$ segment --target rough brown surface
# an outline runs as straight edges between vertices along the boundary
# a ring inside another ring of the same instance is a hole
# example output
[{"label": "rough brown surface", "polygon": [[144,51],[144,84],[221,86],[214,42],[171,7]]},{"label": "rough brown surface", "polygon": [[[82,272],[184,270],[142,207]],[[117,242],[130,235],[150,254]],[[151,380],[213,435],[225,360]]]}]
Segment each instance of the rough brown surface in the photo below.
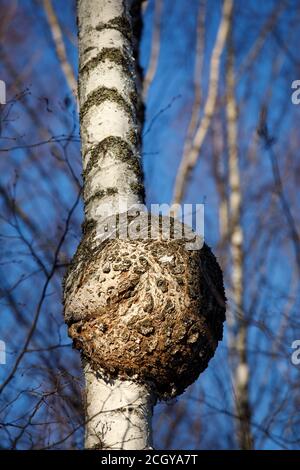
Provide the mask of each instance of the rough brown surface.
[{"label": "rough brown surface", "polygon": [[[207,244],[200,250],[188,251],[185,239],[172,239],[164,240],[161,233],[154,239],[123,240],[117,239],[100,242],[96,240],[96,230],[94,224],[89,224],[66,277],[65,286],[65,318],[75,345],[96,370],[102,371],[113,377],[126,378],[153,383],[160,398],[167,398],[181,393],[207,366],[222,336],[225,313],[225,299],[221,269]],[[147,228],[148,219],[146,214],[142,225]],[[181,223],[173,221],[177,229],[182,227]]]}]

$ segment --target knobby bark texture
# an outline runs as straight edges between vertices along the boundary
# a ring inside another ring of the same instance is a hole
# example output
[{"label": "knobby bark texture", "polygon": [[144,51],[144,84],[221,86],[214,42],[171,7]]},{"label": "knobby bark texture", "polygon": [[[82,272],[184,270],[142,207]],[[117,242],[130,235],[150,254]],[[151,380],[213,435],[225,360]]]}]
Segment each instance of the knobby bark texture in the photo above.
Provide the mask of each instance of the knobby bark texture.
[{"label": "knobby bark texture", "polygon": [[[142,110],[140,99],[140,75],[137,63],[137,37],[140,31],[137,3],[119,0],[78,0],[80,70],[79,75],[80,126],[81,127],[85,214],[82,239],[65,277],[64,290],[65,318],[75,345],[82,353],[86,382],[86,448],[133,449],[146,449],[152,446],[151,431],[152,408],[156,400],[172,397],[184,391],[206,367],[222,336],[225,313],[225,298],[221,270],[211,250],[187,227],[174,218],[150,215],[139,206],[145,200],[140,157],[140,145]],[[187,249],[192,241],[194,249]]]}]

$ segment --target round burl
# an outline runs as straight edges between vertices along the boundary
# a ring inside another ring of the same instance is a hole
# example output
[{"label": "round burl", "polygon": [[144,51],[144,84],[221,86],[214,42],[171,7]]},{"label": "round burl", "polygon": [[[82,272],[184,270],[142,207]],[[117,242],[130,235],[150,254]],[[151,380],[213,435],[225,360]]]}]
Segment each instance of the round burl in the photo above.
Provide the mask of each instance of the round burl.
[{"label": "round burl", "polygon": [[[188,250],[186,239],[174,237],[174,233],[182,228],[182,223],[166,217],[161,218],[172,222],[171,238],[167,239],[160,228],[154,239],[144,236],[139,239],[109,239],[102,241],[96,238],[96,227],[92,223],[86,228],[83,238],[66,276],[64,293],[65,319],[76,348],[80,349],[93,368],[110,376],[152,383],[159,397],[166,398],[177,395],[190,385],[207,366],[222,336],[225,313],[225,300],[222,273],[216,259],[207,245],[198,244],[201,249]],[[140,217],[145,236],[151,224],[146,213]]]}]

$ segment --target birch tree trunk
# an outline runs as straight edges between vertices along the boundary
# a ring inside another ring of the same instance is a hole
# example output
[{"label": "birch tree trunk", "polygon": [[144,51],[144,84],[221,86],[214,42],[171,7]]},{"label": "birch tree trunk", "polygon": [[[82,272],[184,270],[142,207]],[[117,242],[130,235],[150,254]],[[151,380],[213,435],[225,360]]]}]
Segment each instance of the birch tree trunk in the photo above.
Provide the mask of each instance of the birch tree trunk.
[{"label": "birch tree trunk", "polygon": [[229,200],[230,218],[229,222],[230,230],[230,240],[232,263],[232,272],[231,277],[233,306],[234,312],[228,318],[230,350],[235,350],[236,354],[234,368],[234,380],[235,400],[237,420],[237,438],[240,448],[244,450],[249,450],[253,449],[253,439],[251,427],[251,408],[249,396],[249,388],[250,374],[247,353],[247,346],[248,332],[244,309],[244,234],[241,219],[242,197],[240,172],[239,167],[237,138],[238,140],[237,113],[237,106],[235,96],[234,55],[232,40],[232,31],[230,31],[228,39],[228,52],[226,72],[227,98],[226,104],[227,124],[228,156],[228,173],[230,193]]},{"label": "birch tree trunk", "polygon": [[[152,446],[151,427],[152,408],[157,398],[167,399],[183,392],[207,366],[222,336],[225,313],[225,300],[222,273],[212,252],[195,233],[173,218],[149,215],[143,206],[144,196],[140,152],[142,106],[139,97],[140,89],[138,65],[135,59],[137,45],[133,32],[129,0],[78,0],[80,66],[79,71],[79,93],[83,170],[85,216],[82,239],[65,277],[64,292],[65,319],[75,346],[81,350],[86,380],[86,447],[90,449],[146,449]],[[137,5],[133,1],[131,11],[135,11],[135,31],[139,29]]]},{"label": "birch tree trunk", "polygon": [[[125,210],[129,207],[143,202],[143,190],[139,148],[140,128],[141,124],[138,120],[137,103],[136,70],[133,47],[132,27],[128,1],[116,0],[78,0],[79,51],[80,62],[79,75],[80,121],[83,160],[84,192],[86,225],[112,214],[119,213],[121,207]],[[151,387],[123,380],[106,380],[98,376],[88,363],[85,367],[86,385],[86,448],[135,449],[145,449],[152,446],[151,421],[154,398]]]}]

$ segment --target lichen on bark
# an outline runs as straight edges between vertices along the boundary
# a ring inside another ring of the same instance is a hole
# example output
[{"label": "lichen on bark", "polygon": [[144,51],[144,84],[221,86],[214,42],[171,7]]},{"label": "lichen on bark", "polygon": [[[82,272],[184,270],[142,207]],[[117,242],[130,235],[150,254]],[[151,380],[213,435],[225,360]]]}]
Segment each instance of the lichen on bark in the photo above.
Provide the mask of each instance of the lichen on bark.
[{"label": "lichen on bark", "polygon": [[132,34],[132,30],[130,22],[128,20],[125,15],[122,15],[109,21],[105,23],[99,23],[96,27],[96,31],[101,31],[105,29],[114,29],[119,31],[123,34],[126,39],[130,41],[131,39]]},{"label": "lichen on bark", "polygon": [[131,119],[133,109],[131,105],[128,103],[126,101],[118,91],[114,88],[99,87],[92,92],[88,97],[81,109],[80,114],[81,118],[85,116],[92,106],[99,105],[107,100],[110,101],[116,102],[129,116]]}]

